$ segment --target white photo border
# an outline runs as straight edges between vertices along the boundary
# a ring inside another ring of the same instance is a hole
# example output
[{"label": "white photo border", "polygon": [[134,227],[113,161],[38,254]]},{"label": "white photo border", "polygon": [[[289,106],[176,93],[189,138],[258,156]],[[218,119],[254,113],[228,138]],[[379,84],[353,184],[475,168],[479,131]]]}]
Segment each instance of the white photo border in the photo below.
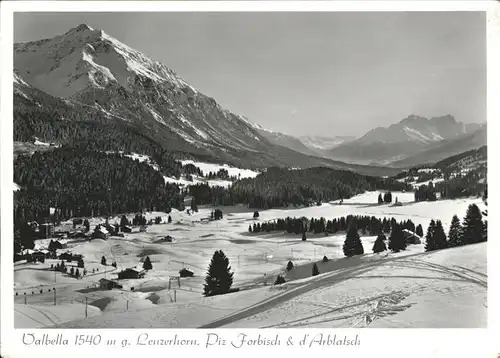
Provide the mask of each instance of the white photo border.
[{"label": "white photo border", "polygon": [[[284,329],[280,330],[226,329],[202,330],[144,329],[68,330],[36,329],[28,330],[14,329],[12,242],[13,232],[13,186],[13,12],[114,12],[177,11],[183,12],[306,11],[487,11],[487,107],[489,155],[494,155],[499,147],[496,138],[500,116],[500,7],[497,1],[236,1],[215,2],[209,1],[146,1],[142,2],[122,1],[3,1],[1,5],[1,94],[0,98],[1,112],[0,128],[1,138],[1,267],[1,334],[0,347],[2,357],[15,358],[28,356],[49,357],[71,354],[72,358],[116,354],[134,357],[144,354],[159,354],[167,355],[199,353],[221,357],[233,355],[237,352],[241,358],[262,354],[285,354],[289,356],[302,356],[306,354],[348,355],[354,357],[376,356],[393,357],[469,357],[473,356],[493,358],[500,357],[500,299],[499,295],[500,273],[499,260],[500,244],[496,225],[489,225],[488,260],[488,329]],[[279,347],[254,347],[236,350],[231,345],[227,346],[204,348],[207,333],[217,333],[230,342],[240,334],[272,336],[279,332],[283,343],[289,335],[299,341],[305,333],[313,335],[321,332],[346,335],[359,335],[362,345],[355,347],[300,347],[283,344]],[[139,334],[146,332],[153,338],[167,338],[176,333],[184,338],[197,339],[202,343],[197,347],[171,347],[126,345],[123,349],[120,343],[115,347],[100,346],[96,347],[76,347],[72,343],[78,334],[100,334],[103,340],[115,339],[119,343],[128,338],[133,342]],[[22,334],[34,332],[39,335],[48,334],[54,338],[59,333],[69,340],[69,346],[27,346],[22,343]],[[489,191],[489,209],[490,217],[500,212],[500,198],[495,184]],[[488,182],[498,183],[498,160],[488,161]]]}]

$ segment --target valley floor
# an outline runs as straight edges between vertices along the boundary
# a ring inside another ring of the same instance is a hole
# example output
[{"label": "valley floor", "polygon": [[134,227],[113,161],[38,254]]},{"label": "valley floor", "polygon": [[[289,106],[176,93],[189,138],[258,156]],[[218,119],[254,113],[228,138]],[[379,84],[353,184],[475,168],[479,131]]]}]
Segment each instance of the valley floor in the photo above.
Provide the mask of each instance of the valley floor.
[{"label": "valley floor", "polygon": [[[15,328],[51,327],[80,328],[184,328],[209,327],[240,328],[317,327],[414,327],[424,328],[453,327],[486,328],[487,300],[486,243],[426,253],[422,245],[411,245],[405,252],[372,254],[371,250],[375,237],[362,237],[365,254],[351,258],[343,258],[342,247],[345,235],[311,235],[302,243],[300,235],[278,233],[248,234],[248,225],[253,224],[252,212],[242,207],[224,208],[224,220],[210,222],[201,220],[211,214],[208,207],[193,215],[175,211],[171,213],[173,223],[149,226],[147,232],[136,232],[107,240],[78,241],[68,242],[68,247],[72,252],[84,254],[88,276],[78,280],[46,269],[57,261],[48,260],[43,264],[16,263],[15,268]],[[446,231],[453,215],[464,216],[467,206],[472,203],[481,204],[481,199],[446,200],[429,203],[412,203],[413,193],[394,193],[404,206],[376,205],[378,193],[366,193],[339,204],[328,203],[318,207],[261,211],[259,221],[287,217],[324,217],[329,219],[350,214],[393,217],[397,220],[409,219],[427,229],[430,219],[441,219]],[[202,296],[204,277],[213,252],[220,249],[225,252],[235,273],[233,286],[241,288],[239,292],[207,298]],[[116,273],[123,268],[140,265],[146,256],[150,257],[154,268],[142,279],[120,281],[124,289],[102,290],[95,287],[100,278],[116,278]],[[168,280],[184,267],[194,272],[194,278],[181,278],[180,287]],[[272,285],[278,274],[284,274],[288,283],[278,286]],[[117,268],[99,265],[103,254],[109,262],[117,261]],[[287,274],[284,268],[290,259],[297,266]],[[313,262],[318,264],[320,275],[311,278]],[[167,234],[174,238],[172,244],[159,240]],[[166,219],[165,213],[148,213],[149,218],[161,215]],[[103,221],[92,218],[91,226]],[[42,247],[48,243],[38,240],[37,245]],[[328,262],[321,261],[324,255],[330,258]],[[54,305],[54,286],[57,291]]]}]

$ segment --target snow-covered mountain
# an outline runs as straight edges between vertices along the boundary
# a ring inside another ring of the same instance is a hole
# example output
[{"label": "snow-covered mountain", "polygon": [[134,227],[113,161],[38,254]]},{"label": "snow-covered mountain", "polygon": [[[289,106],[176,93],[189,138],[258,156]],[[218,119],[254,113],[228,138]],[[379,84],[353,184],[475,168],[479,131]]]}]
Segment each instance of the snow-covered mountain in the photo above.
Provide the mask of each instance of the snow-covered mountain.
[{"label": "snow-covered mountain", "polygon": [[[461,137],[477,129],[477,125],[467,125],[456,121],[452,115],[445,115],[440,117],[426,118],[414,115],[410,115],[399,122],[388,127],[378,127],[371,130],[357,140],[341,145],[329,151],[329,155],[331,158],[364,164],[373,163],[386,164],[416,155],[421,152],[442,144],[447,141]],[[460,147],[457,152],[464,151]]]},{"label": "snow-covered mountain", "polygon": [[[205,95],[189,84],[168,67],[131,48],[104,32],[81,24],[62,35],[49,39],[14,45],[15,90],[14,111],[16,141],[22,141],[31,136],[39,137],[46,142],[71,143],[77,136],[79,141],[92,140],[79,135],[71,125],[72,121],[110,125],[121,128],[128,134],[132,131],[138,136],[152,140],[154,145],[182,157],[254,168],[274,166],[301,167],[324,166],[361,172],[368,174],[379,174],[388,168],[362,167],[315,156],[297,140],[296,148],[268,138],[274,137],[261,128],[257,128],[246,119],[223,108],[212,98]],[[123,149],[111,142],[106,149],[113,150]],[[57,128],[60,124],[64,122],[64,130]]]},{"label": "snow-covered mountain", "polygon": [[355,136],[335,136],[331,137],[321,136],[302,136],[298,138],[308,147],[315,150],[322,151],[332,149],[338,146],[349,142],[355,140]]},{"label": "snow-covered mountain", "polygon": [[487,145],[487,125],[485,124],[480,127],[471,133],[462,134],[451,139],[440,141],[435,145],[416,154],[394,162],[390,165],[397,167],[404,167],[422,164],[430,164],[435,163],[449,157]]}]

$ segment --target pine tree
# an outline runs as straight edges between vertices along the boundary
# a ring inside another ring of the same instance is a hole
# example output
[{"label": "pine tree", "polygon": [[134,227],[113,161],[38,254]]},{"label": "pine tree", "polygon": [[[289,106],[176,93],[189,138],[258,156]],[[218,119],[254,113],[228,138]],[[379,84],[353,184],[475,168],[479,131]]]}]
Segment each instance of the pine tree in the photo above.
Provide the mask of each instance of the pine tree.
[{"label": "pine tree", "polygon": [[423,232],[423,228],[421,224],[419,224],[416,228],[416,232],[415,232],[421,239],[424,235]]},{"label": "pine tree", "polygon": [[451,222],[448,237],[449,238],[448,242],[448,246],[450,247],[454,247],[463,245],[464,243],[462,239],[462,229],[460,221],[457,215],[454,215]]},{"label": "pine tree", "polygon": [[274,283],[274,285],[279,285],[285,283],[286,281],[284,277],[280,275],[278,275]]},{"label": "pine tree", "polygon": [[251,234],[252,232],[252,227],[250,224],[248,230]]},{"label": "pine tree", "polygon": [[302,241],[306,241],[306,234],[305,229],[302,234]]},{"label": "pine tree", "polygon": [[314,263],[312,270],[312,276],[320,275],[318,274],[320,273],[316,263]]},{"label": "pine tree", "polygon": [[77,268],[75,272],[75,277],[78,278],[80,277],[80,272],[78,268]]},{"label": "pine tree", "polygon": [[73,267],[71,267],[70,271],[70,275],[73,276],[74,276],[74,272],[75,272]]},{"label": "pine tree", "polygon": [[394,223],[392,227],[391,234],[389,238],[389,242],[388,247],[390,250],[394,252],[398,252],[406,249],[406,242],[402,229],[400,225],[396,223]]},{"label": "pine tree", "polygon": [[77,266],[80,268],[84,268],[84,263],[83,259],[79,259],[78,262]]},{"label": "pine tree", "polygon": [[482,220],[482,215],[477,205],[471,204],[468,208],[465,217],[463,221],[463,240],[465,244],[470,244],[484,241],[484,224]]},{"label": "pine tree", "polygon": [[446,235],[443,228],[442,224],[440,220],[437,220],[434,232],[434,244],[436,245],[436,249],[442,249],[447,248],[447,242]]},{"label": "pine tree", "polygon": [[191,211],[194,212],[198,212],[198,209],[195,197],[194,196],[191,200]]},{"label": "pine tree", "polygon": [[436,224],[434,220],[432,219],[429,225],[427,230],[426,237],[425,251],[431,251],[436,250],[435,235]]},{"label": "pine tree", "polygon": [[88,220],[86,218],[84,221],[85,230],[86,232],[90,231],[90,224]]},{"label": "pine tree", "polygon": [[382,252],[387,250],[387,248],[385,242],[386,238],[384,234],[379,234],[376,240],[375,241],[372,249],[374,253],[377,253]]},{"label": "pine tree", "polygon": [[102,265],[106,266],[107,264],[105,256],[102,256],[101,261],[101,265]]},{"label": "pine tree", "polygon": [[143,268],[146,270],[151,270],[153,267],[151,262],[149,256],[147,256],[143,264]]},{"label": "pine tree", "polygon": [[346,257],[351,257],[355,255],[359,255],[365,253],[356,227],[356,223],[353,219],[346,235],[346,238],[343,245],[343,252]]},{"label": "pine tree", "polygon": [[229,260],[226,256],[222,250],[214,252],[212,259],[209,265],[207,274],[205,279],[204,292],[204,296],[210,296],[222,294],[225,294],[229,292],[233,282],[233,273],[229,264]]},{"label": "pine tree", "polygon": [[379,193],[378,200],[378,204],[383,204],[384,201],[382,197],[381,193]]},{"label": "pine tree", "polygon": [[324,263],[329,261],[328,257],[325,255],[322,260]]},{"label": "pine tree", "polygon": [[293,263],[291,262],[293,261],[289,261],[286,268],[287,271],[291,271],[294,267]]},{"label": "pine tree", "polygon": [[259,212],[257,211],[255,211],[253,215],[254,220],[255,219],[258,219],[259,217]]},{"label": "pine tree", "polygon": [[170,215],[168,217],[168,223],[171,223],[172,221],[172,219]]},{"label": "pine tree", "polygon": [[120,223],[120,227],[124,227],[129,225],[129,222],[126,216],[124,214],[121,218]]}]

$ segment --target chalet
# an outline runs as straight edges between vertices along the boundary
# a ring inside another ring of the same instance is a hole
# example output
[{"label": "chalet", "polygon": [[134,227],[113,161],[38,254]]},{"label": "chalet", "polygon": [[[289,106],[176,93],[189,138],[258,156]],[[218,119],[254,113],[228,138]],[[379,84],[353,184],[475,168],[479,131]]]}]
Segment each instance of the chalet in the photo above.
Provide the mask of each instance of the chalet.
[{"label": "chalet", "polygon": [[111,235],[116,235],[119,231],[119,226],[114,224],[107,224],[106,223],[105,228],[109,233]]},{"label": "chalet", "polygon": [[135,267],[133,268],[127,268],[118,273],[118,278],[121,279],[136,279],[143,278],[145,275],[145,270],[141,268]]},{"label": "chalet", "polygon": [[87,235],[84,233],[80,231],[76,231],[78,232],[73,232],[69,234],[69,237],[74,238],[87,238]]},{"label": "chalet", "polygon": [[132,232],[132,228],[129,226],[123,226],[122,228],[121,226],[121,231],[125,233],[130,233]]},{"label": "chalet", "polygon": [[44,262],[47,256],[44,252],[40,251],[36,251],[32,253],[31,256],[32,261],[37,262],[35,261]]},{"label": "chalet", "polygon": [[114,281],[108,279],[102,278],[99,281],[99,286],[100,288],[110,290],[114,288],[119,288],[119,289],[123,288],[123,286]]},{"label": "chalet", "polygon": [[92,238],[95,239],[102,239],[107,240],[109,237],[109,231],[104,227],[100,225],[98,225],[92,234]]},{"label": "chalet", "polygon": [[411,231],[407,230],[408,229],[403,229],[403,233],[405,240],[407,244],[421,244],[421,238],[417,235]]},{"label": "chalet", "polygon": [[74,254],[70,252],[66,252],[61,254],[60,254],[58,258],[62,260],[64,260],[68,262],[78,261],[81,259],[83,259],[83,255],[79,254]]},{"label": "chalet", "polygon": [[191,271],[185,268],[184,268],[179,271],[180,278],[181,277],[193,277],[194,275],[195,274]]}]

